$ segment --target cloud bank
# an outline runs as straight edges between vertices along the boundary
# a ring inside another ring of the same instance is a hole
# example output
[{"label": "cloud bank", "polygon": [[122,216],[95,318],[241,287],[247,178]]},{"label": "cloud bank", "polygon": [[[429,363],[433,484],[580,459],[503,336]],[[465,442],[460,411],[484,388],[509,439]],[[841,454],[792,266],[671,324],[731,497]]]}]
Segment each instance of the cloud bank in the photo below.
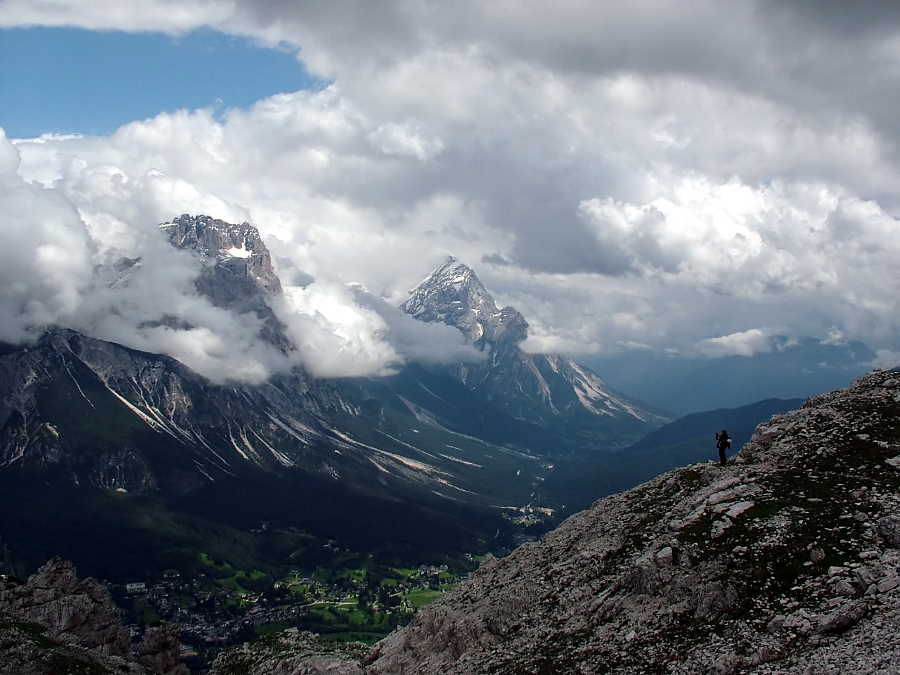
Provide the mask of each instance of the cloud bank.
[{"label": "cloud bank", "polygon": [[[386,2],[136,2],[118,15],[99,2],[47,3],[7,0],[0,7],[0,25],[75,25],[92,29],[185,31],[205,26],[296,51],[309,72],[332,83],[321,91],[290,92],[261,100],[249,109],[180,111],[130,123],[107,137],[49,137],[2,142],[4,234],[3,340],[25,339],[42,323],[83,321],[96,333],[137,341],[139,317],[159,314],[162,302],[180,302],[209,331],[165,349],[180,354],[196,350],[195,363],[229,349],[221,335],[253,335],[246,318],[220,317],[190,296],[192,267],[176,265],[165,292],[152,301],[135,292],[127,311],[109,301],[96,276],[119,253],[142,258],[148,285],[155,284],[153,227],[181,213],[204,213],[230,221],[248,220],[261,230],[288,288],[285,311],[307,355],[327,373],[378,374],[407,359],[452,358],[463,348],[445,333],[429,342],[381,305],[394,306],[449,253],[472,266],[499,301],[522,310],[532,328],[528,348],[579,354],[638,349],[707,355],[757,353],[774,333],[826,339],[832,330],[877,349],[886,359],[899,352],[900,132],[894,106],[900,95],[900,12],[881,3],[773,2],[623,2],[501,3],[400,1]],[[241,337],[250,371],[227,376],[253,378],[280,366]],[[114,330],[109,306],[130,319]],[[213,356],[206,371],[226,368],[225,359]]]}]

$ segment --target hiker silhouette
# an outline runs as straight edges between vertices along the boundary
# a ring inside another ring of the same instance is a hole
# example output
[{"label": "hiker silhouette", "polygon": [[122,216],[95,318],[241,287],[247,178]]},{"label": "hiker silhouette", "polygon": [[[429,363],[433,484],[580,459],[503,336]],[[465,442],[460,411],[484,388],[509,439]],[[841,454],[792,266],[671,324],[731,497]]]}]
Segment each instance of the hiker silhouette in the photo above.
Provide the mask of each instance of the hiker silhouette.
[{"label": "hiker silhouette", "polygon": [[716,433],[717,446],[719,453],[720,463],[723,467],[726,463],[726,449],[730,448],[731,442],[726,430],[723,429],[721,433]]}]

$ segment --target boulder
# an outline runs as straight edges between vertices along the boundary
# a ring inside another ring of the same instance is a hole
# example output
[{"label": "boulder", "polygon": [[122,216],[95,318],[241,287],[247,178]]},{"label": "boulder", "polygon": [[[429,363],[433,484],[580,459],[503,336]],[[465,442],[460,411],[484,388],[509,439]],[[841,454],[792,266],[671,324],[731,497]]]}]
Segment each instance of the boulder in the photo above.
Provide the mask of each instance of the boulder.
[{"label": "boulder", "polygon": [[861,601],[857,601],[848,603],[839,607],[822,619],[818,629],[818,633],[840,633],[846,631],[868,615],[869,611],[869,605]]},{"label": "boulder", "polygon": [[877,531],[887,545],[893,548],[900,548],[900,519],[895,516],[885,516],[878,520],[876,526]]},{"label": "boulder", "polygon": [[147,671],[149,675],[189,675],[187,668],[180,663],[180,629],[177,625],[166,623],[161,623],[147,628],[138,649],[138,661]]}]

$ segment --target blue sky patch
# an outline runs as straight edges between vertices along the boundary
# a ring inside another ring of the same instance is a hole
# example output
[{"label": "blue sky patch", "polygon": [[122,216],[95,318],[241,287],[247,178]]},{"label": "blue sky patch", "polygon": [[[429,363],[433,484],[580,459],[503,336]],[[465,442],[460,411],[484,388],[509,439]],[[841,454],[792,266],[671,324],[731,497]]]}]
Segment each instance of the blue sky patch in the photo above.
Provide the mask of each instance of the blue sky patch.
[{"label": "blue sky patch", "polygon": [[161,112],[214,106],[221,111],[231,108],[244,108],[269,95],[321,87],[326,84],[309,75],[293,53],[260,47],[247,40],[204,29],[176,38],[160,33],[95,32],[76,28],[0,29],[0,123],[9,137],[35,137],[45,133],[108,134],[131,121],[153,117]]}]

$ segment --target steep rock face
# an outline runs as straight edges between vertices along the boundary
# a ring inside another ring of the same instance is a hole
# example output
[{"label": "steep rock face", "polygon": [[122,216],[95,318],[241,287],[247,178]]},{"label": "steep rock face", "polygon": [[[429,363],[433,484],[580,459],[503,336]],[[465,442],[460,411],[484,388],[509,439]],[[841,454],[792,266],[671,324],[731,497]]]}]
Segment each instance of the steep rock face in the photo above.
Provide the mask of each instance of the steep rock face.
[{"label": "steep rock face", "polygon": [[[421,426],[418,416],[432,420],[416,408],[412,413],[402,402],[398,420],[388,404],[369,397],[352,382],[310,379],[302,370],[274,378],[263,385],[216,386],[171,358],[139,352],[63,329],[48,332],[37,345],[0,356],[0,439],[0,469],[14,465],[33,471],[49,471],[64,480],[135,493],[160,491],[183,496],[216,479],[251,469],[275,472],[300,469],[334,482],[351,475],[360,487],[390,494],[401,487],[458,498],[461,491],[470,490],[475,500],[494,501],[492,490],[506,487],[493,481],[493,463],[503,464],[496,471],[508,471],[508,452],[495,459],[483,456],[486,445],[438,427],[436,443],[443,456],[398,439],[406,425]],[[472,472],[449,454],[489,469],[485,472]],[[523,469],[533,470],[534,461],[511,456]],[[425,443],[413,436],[412,443]]]},{"label": "steep rock face", "polygon": [[[279,295],[282,291],[281,283],[273,268],[270,253],[261,238],[257,229],[248,223],[232,224],[204,215],[193,216],[184,214],[169,223],[165,223],[159,226],[168,236],[171,243],[178,248],[191,250],[208,259],[216,261],[216,267],[221,266],[238,278],[246,278],[252,286],[267,295]],[[228,298],[227,294],[222,292],[223,299]]]},{"label": "steep rock face", "polygon": [[187,667],[180,663],[180,629],[174,624],[160,624],[147,629],[138,648],[138,661],[146,670],[149,675],[190,675]]},{"label": "steep rock face", "polygon": [[470,342],[480,347],[506,341],[516,344],[527,338],[528,324],[520,313],[511,307],[498,308],[493,298],[483,286],[473,271],[462,263],[450,258],[412,291],[411,297],[401,305],[401,310],[422,321],[444,323],[458,328]]},{"label": "steep rock face", "polygon": [[70,562],[56,558],[47,563],[23,585],[8,584],[0,590],[0,620],[28,622],[46,627],[50,638],[80,645],[105,656],[125,657],[130,655],[131,639],[129,631],[119,622],[110,596],[107,590],[93,579],[79,580],[74,568]]},{"label": "steep rock face", "polygon": [[844,390],[810,399],[801,409],[760,426],[753,439],[728,466],[694,465],[664,475],[633,490],[597,502],[592,508],[571,518],[540,542],[524,545],[507,558],[488,562],[453,593],[421,611],[409,626],[381,642],[369,656],[369,675],[443,673],[747,673],[893,672],[900,655],[900,470],[900,381],[896,374],[877,371]]},{"label": "steep rock face", "polygon": [[175,247],[193,251],[204,263],[204,271],[195,282],[198,292],[207,297],[214,305],[240,314],[253,313],[263,321],[261,336],[286,353],[293,349],[284,327],[271,308],[268,299],[281,295],[282,286],[272,264],[270,252],[262,241],[257,229],[248,223],[232,224],[203,215],[193,216],[184,214],[170,223],[159,225]]},{"label": "steep rock face", "polygon": [[[254,410],[239,391],[226,387],[215,387],[171,358],[141,353],[62,329],[47,333],[36,346],[0,357],[0,370],[10,374],[0,395],[0,468],[17,463],[38,470],[62,469],[89,484],[132,492],[144,492],[170,488],[176,492],[189,490],[192,483],[208,480],[228,470],[231,463],[246,461],[238,451],[262,464],[279,462],[273,454],[263,457],[249,451],[240,439],[251,425],[268,426],[271,420],[260,421],[266,410]],[[294,392],[302,409],[302,381]]]},{"label": "steep rock face", "polygon": [[411,297],[400,306],[402,310],[422,321],[446,323],[459,329],[471,343],[491,353],[484,363],[458,365],[456,376],[479,396],[518,419],[526,419],[557,427],[572,436],[577,447],[610,449],[624,445],[667,421],[666,417],[643,406],[612,390],[593,372],[560,355],[527,354],[518,347],[527,336],[528,325],[523,316],[512,307],[498,308],[493,298],[469,267],[450,258],[412,291]]},{"label": "steep rock face", "polygon": [[[108,590],[92,579],[79,580],[72,563],[57,558],[50,561],[23,584],[13,579],[0,577],[0,672],[22,675],[53,675],[64,672],[106,674],[116,673],[186,675],[186,670],[148,671],[131,660],[131,634],[119,621]],[[179,650],[175,648],[173,665],[178,666]]]}]

